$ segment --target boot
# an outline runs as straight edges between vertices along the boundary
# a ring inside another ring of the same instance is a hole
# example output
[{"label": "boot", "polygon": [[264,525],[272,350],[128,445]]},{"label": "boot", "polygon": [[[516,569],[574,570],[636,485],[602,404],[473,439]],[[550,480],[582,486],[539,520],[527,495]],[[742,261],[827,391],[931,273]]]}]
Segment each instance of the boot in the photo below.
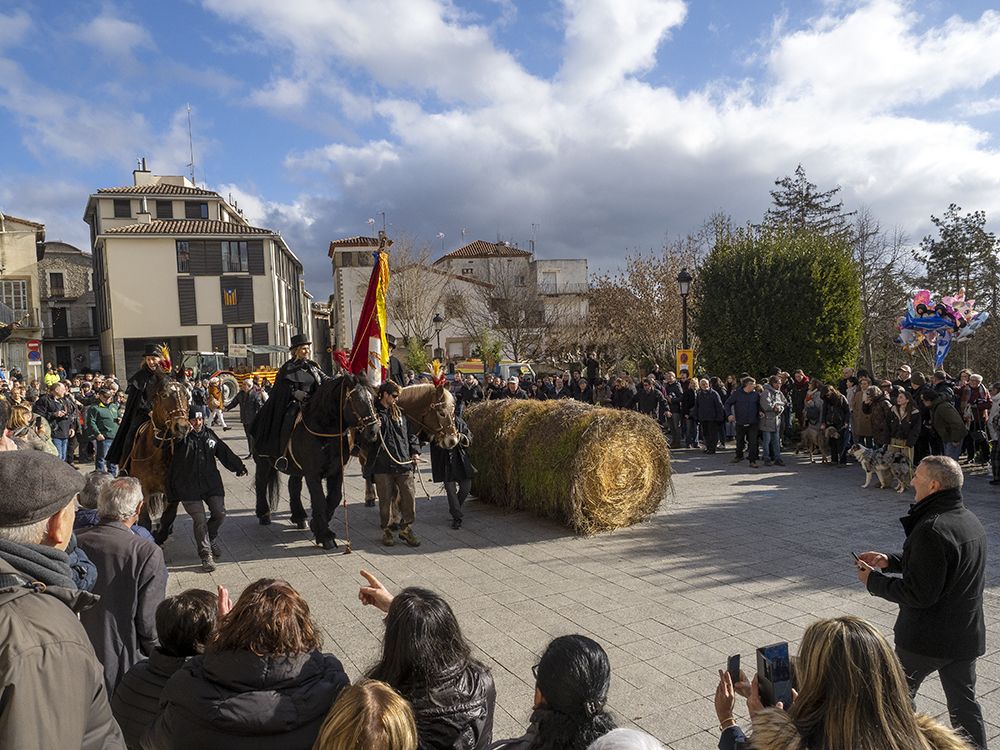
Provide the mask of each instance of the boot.
[{"label": "boot", "polygon": [[222,555],[221,547],[219,543],[215,538],[210,541],[210,547],[212,555],[216,560],[221,559]]},{"label": "boot", "polygon": [[383,532],[382,542],[384,546],[394,546],[395,542],[393,533],[390,529],[386,528]]},{"label": "boot", "polygon": [[203,556],[202,558],[201,566],[203,571],[210,573],[215,571],[217,567],[213,558],[211,554]]},{"label": "boot", "polygon": [[421,543],[409,527],[399,532],[399,538],[411,547],[419,547]]}]

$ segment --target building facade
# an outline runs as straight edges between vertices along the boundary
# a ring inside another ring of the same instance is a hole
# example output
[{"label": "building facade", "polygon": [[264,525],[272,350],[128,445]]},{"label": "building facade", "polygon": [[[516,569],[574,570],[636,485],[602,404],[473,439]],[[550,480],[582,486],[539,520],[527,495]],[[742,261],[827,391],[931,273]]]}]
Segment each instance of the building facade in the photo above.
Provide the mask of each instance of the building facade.
[{"label": "building facade", "polygon": [[93,290],[93,268],[91,255],[64,242],[45,242],[43,258],[38,263],[38,281],[42,322],[44,327],[43,359],[57,367],[61,364],[68,373],[88,370],[100,370],[102,366],[97,324],[95,296]]},{"label": "building facade", "polygon": [[330,300],[330,332],[334,349],[349,350],[352,345],[357,322],[370,278],[374,261],[374,253],[380,243],[376,237],[355,236],[332,241],[327,252],[332,264],[333,290]]},{"label": "building facade", "polygon": [[181,351],[228,352],[230,345],[250,346],[248,356],[232,362],[234,367],[276,366],[285,360],[291,335],[310,328],[302,265],[278,233],[248,224],[239,210],[216,193],[196,186],[182,176],[158,176],[143,168],[133,171],[133,185],[99,189],[88,200],[84,218],[90,226],[93,246],[93,281],[103,369],[122,376],[138,367],[145,342],[167,342],[176,361]]},{"label": "building facade", "polygon": [[44,253],[45,228],[43,224],[0,213],[0,323],[15,324],[7,338],[0,345],[0,359],[7,368],[19,368],[26,378],[39,377],[43,374],[42,362],[32,363],[29,368],[28,343],[42,340],[43,333],[38,282],[38,263]]}]

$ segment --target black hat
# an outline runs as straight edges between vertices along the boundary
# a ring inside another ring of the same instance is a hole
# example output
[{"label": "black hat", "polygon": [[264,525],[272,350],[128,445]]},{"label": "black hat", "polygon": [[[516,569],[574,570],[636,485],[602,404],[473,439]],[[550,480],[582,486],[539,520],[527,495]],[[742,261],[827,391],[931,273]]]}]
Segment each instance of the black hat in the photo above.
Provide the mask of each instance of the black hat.
[{"label": "black hat", "polygon": [[64,508],[84,486],[84,477],[77,470],[57,457],[43,452],[30,450],[18,450],[0,453],[0,528],[26,526],[48,518]]},{"label": "black hat", "polygon": [[300,346],[306,345],[312,343],[308,336],[305,334],[300,333],[293,336],[288,349],[292,350]]},{"label": "black hat", "polygon": [[157,344],[148,343],[145,345],[143,357],[152,356],[161,356],[160,346]]},{"label": "black hat", "polygon": [[204,417],[202,410],[196,407],[192,406],[193,407],[189,407],[188,416],[189,420],[193,419],[197,416]]},{"label": "black hat", "polygon": [[397,341],[395,336],[391,334],[386,334],[386,340],[391,350],[392,349],[397,347]]}]

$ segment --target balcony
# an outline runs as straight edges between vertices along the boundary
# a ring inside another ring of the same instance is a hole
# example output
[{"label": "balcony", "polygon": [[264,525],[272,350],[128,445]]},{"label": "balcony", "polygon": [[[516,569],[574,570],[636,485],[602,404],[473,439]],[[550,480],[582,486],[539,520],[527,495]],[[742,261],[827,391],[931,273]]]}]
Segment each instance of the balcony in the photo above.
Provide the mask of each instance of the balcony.
[{"label": "balcony", "polygon": [[83,323],[64,326],[54,326],[47,324],[44,328],[44,338],[47,340],[66,339],[89,338],[94,338],[98,335],[92,330],[90,323]]},{"label": "balcony", "polygon": [[584,282],[567,283],[549,282],[539,282],[537,285],[537,290],[539,294],[551,295],[572,294],[586,294],[589,290],[589,285]]}]

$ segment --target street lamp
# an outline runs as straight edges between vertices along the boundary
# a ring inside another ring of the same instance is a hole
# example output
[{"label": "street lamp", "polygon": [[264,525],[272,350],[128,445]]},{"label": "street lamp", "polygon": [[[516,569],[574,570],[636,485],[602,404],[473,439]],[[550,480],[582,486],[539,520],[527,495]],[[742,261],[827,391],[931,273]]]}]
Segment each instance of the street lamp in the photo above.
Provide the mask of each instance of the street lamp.
[{"label": "street lamp", "polygon": [[433,318],[432,321],[436,335],[436,341],[437,345],[436,354],[439,359],[443,358],[443,353],[441,349],[441,342],[440,337],[443,324],[445,320],[440,313],[436,313]]},{"label": "street lamp", "polygon": [[682,334],[683,348],[688,350],[688,323],[687,298],[690,291],[691,282],[693,278],[685,267],[677,276],[677,280],[682,301]]}]

